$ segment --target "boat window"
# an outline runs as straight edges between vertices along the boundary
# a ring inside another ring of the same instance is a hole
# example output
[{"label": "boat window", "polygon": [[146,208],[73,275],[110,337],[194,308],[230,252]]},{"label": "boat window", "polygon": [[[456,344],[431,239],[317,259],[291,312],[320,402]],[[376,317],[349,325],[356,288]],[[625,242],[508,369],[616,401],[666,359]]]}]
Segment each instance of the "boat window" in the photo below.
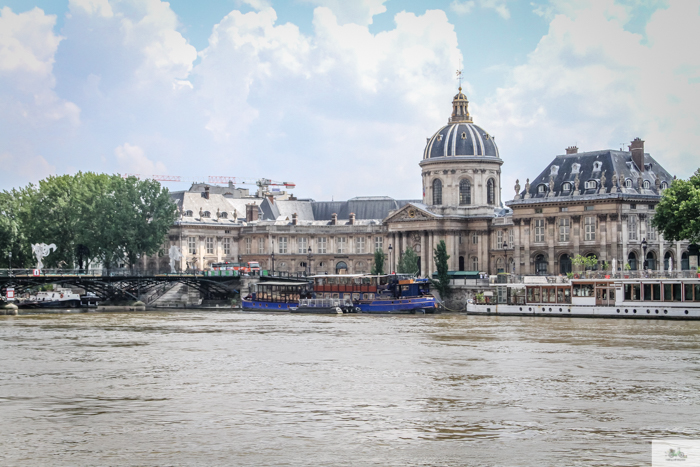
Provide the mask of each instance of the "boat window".
[{"label": "boat window", "polygon": [[694,287],[694,301],[700,301],[700,284],[695,284]]},{"label": "boat window", "polygon": [[556,297],[556,288],[550,288],[549,291],[549,302],[552,303],[556,303],[557,298]]},{"label": "boat window", "polygon": [[610,288],[609,291],[609,299],[610,301],[614,301],[615,299],[615,290],[614,288]]},{"label": "boat window", "polygon": [[364,298],[368,300],[373,300],[374,298],[374,294],[372,293],[366,293],[365,295],[364,293]]},{"label": "boat window", "polygon": [[664,284],[664,301],[672,301],[672,284]]},{"label": "boat window", "polygon": [[676,301],[681,301],[682,299],[682,293],[681,284],[679,283],[677,284],[672,284],[673,286],[673,300]]},{"label": "boat window", "polygon": [[[652,284],[652,294],[650,298],[651,300],[660,301],[661,299],[661,285],[659,284]],[[647,299],[646,297],[645,295],[645,299]]]},{"label": "boat window", "polygon": [[333,293],[332,296],[333,299],[339,299],[340,297],[339,298],[339,293]]},{"label": "boat window", "polygon": [[358,293],[353,293],[352,296],[352,300],[355,301],[359,300],[360,298],[360,294]]},{"label": "boat window", "polygon": [[643,296],[645,301],[647,300],[651,300],[652,293],[651,290],[651,284],[643,284]]},{"label": "boat window", "polygon": [[693,288],[691,284],[684,284],[685,290],[685,301],[693,301]]},{"label": "boat window", "polygon": [[557,288],[557,302],[560,303],[564,303],[564,289],[562,288]]},{"label": "boat window", "polygon": [[547,288],[543,288],[541,291],[541,302],[545,303],[549,302],[549,289]]},{"label": "boat window", "polygon": [[563,288],[564,299],[564,303],[569,304],[571,303],[571,291],[570,287],[565,287],[567,288]]},{"label": "boat window", "polygon": [[573,287],[573,297],[594,297],[594,288],[592,284],[575,284]]},{"label": "boat window", "polygon": [[641,285],[639,284],[633,284],[633,300],[637,301],[641,300]]}]

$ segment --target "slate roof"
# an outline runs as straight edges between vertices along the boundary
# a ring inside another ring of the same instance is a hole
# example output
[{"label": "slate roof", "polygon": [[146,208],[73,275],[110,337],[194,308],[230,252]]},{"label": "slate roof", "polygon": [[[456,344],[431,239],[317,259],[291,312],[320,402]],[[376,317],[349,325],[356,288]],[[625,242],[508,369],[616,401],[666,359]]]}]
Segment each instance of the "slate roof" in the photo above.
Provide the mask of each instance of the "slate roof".
[{"label": "slate roof", "polygon": [[395,200],[389,197],[359,197],[344,201],[330,201],[313,202],[312,205],[314,219],[319,220],[330,220],[333,213],[337,214],[339,219],[348,219],[350,213],[355,213],[356,220],[369,219],[380,220],[386,218],[389,212],[400,208],[411,202],[421,202],[417,200]]},{"label": "slate roof", "polygon": [[[593,199],[616,197],[627,195],[658,197],[660,193],[656,186],[656,180],[669,185],[674,178],[649,154],[644,154],[644,170],[640,171],[633,161],[630,151],[601,150],[581,153],[561,155],[556,156],[537,177],[530,182],[529,199],[524,199],[525,189],[520,192],[521,200],[508,201],[507,205],[514,204],[540,202],[546,199],[560,201],[564,198]],[[620,175],[631,182],[631,188],[627,188],[619,182]],[[579,178],[579,195],[574,195],[576,174]],[[586,189],[586,181],[596,181],[596,187]],[[549,183],[553,176],[553,196],[547,196],[550,190]],[[602,174],[605,173],[605,191],[601,189]],[[613,181],[613,174],[617,175],[617,186]],[[648,181],[649,188],[644,188],[644,181]],[[640,172],[642,177],[642,186],[639,183]],[[544,186],[544,192],[540,191],[539,186]]]},{"label": "slate roof", "polygon": [[494,138],[481,128],[473,123],[452,123],[443,127],[428,140],[424,152],[423,159],[431,159],[440,157],[461,156],[482,156],[499,158],[499,153]]}]

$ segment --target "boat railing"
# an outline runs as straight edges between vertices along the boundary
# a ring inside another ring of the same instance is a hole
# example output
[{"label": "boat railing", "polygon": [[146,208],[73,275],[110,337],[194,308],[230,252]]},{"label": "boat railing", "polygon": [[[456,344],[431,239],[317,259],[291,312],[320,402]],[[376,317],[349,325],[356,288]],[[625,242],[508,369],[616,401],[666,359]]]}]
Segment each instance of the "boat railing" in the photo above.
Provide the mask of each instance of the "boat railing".
[{"label": "boat railing", "polygon": [[350,306],[353,304],[347,300],[341,299],[327,299],[302,299],[298,302],[300,307],[324,308],[346,306]]}]

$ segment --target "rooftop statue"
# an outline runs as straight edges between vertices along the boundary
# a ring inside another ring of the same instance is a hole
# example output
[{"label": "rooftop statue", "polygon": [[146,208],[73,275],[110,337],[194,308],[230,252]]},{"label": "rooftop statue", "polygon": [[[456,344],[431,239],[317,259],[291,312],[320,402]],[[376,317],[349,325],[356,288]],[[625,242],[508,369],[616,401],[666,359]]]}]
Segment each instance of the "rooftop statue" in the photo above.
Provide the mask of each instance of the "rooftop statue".
[{"label": "rooftop statue", "polygon": [[43,268],[43,264],[42,259],[48,256],[52,251],[56,251],[57,248],[55,244],[50,244],[48,245],[44,243],[38,243],[32,245],[32,250],[37,259],[37,269],[41,270]]}]

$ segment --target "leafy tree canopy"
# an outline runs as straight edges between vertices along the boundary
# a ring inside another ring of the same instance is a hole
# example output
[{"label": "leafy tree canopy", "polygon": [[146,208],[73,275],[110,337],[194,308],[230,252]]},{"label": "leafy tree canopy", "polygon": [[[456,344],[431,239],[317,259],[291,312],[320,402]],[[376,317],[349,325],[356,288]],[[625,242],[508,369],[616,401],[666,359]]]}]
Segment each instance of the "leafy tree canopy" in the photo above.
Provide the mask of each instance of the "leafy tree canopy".
[{"label": "leafy tree canopy", "polygon": [[47,267],[61,267],[72,268],[76,266],[79,247],[88,254],[86,260],[103,262],[107,267],[118,262],[134,265],[141,254],[151,255],[158,252],[169,229],[176,219],[177,210],[166,189],[161,187],[159,183],[151,180],[140,181],[133,177],[124,179],[120,176],[79,172],[74,175],[51,176],[39,182],[38,186],[30,184],[23,189],[0,193],[0,253],[13,251],[13,267],[31,267],[35,261],[31,253],[31,243],[55,243],[58,249],[43,260]]},{"label": "leafy tree canopy", "polygon": [[446,245],[443,239],[441,240],[434,250],[434,258],[437,271],[437,281],[430,279],[432,284],[438,291],[442,299],[447,298],[450,294],[451,291],[450,286],[450,279],[448,273],[448,261],[450,257],[447,253]]},{"label": "leafy tree canopy", "polygon": [[383,249],[379,248],[375,250],[374,257],[374,264],[371,271],[371,274],[378,275],[384,275],[384,254]]},{"label": "leafy tree canopy", "polygon": [[652,225],[659,230],[667,241],[675,241],[688,240],[692,243],[700,243],[700,169],[687,180],[674,180],[670,186],[664,191],[661,200],[657,206]]},{"label": "leafy tree canopy", "polygon": [[404,252],[397,266],[397,272],[403,274],[417,274],[419,269],[418,264],[418,256],[412,248],[408,247]]}]

